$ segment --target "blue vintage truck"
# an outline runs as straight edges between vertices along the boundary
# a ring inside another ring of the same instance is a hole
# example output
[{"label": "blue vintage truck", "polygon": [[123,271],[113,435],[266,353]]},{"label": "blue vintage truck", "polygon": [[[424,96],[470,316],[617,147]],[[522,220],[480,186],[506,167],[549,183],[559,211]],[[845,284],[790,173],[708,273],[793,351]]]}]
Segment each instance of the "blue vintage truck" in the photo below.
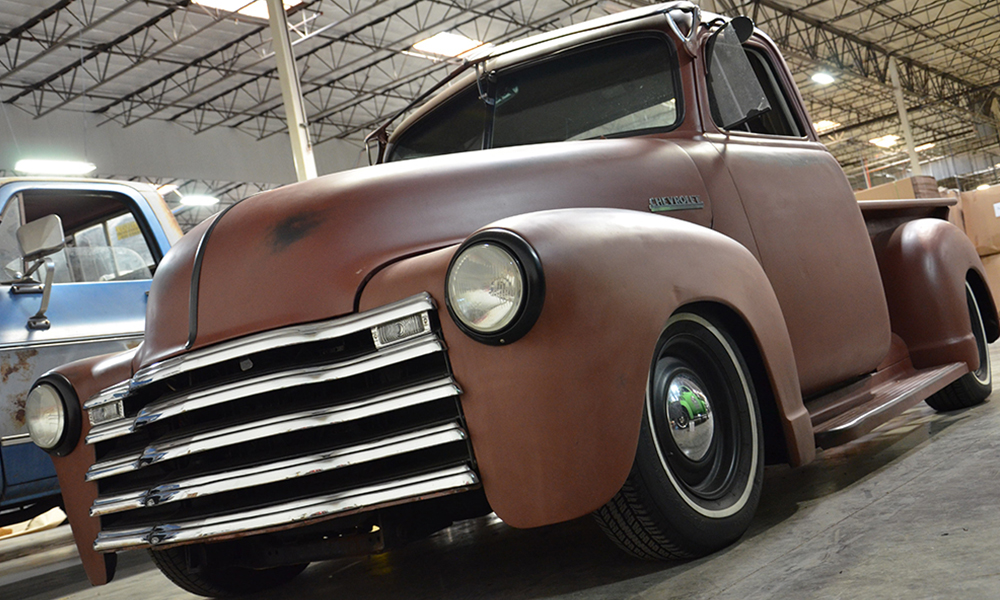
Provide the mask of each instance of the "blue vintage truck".
[{"label": "blue vintage truck", "polygon": [[[25,399],[34,380],[47,370],[80,358],[121,351],[136,346],[143,338],[147,294],[153,272],[168,249],[183,235],[175,219],[153,186],[129,182],[67,179],[0,179],[0,524],[21,521],[59,502],[59,487],[50,457],[30,441],[25,422]],[[17,234],[26,224],[56,223],[49,215],[58,215],[65,246],[46,260],[26,260]],[[45,284],[51,270],[51,284]]]}]

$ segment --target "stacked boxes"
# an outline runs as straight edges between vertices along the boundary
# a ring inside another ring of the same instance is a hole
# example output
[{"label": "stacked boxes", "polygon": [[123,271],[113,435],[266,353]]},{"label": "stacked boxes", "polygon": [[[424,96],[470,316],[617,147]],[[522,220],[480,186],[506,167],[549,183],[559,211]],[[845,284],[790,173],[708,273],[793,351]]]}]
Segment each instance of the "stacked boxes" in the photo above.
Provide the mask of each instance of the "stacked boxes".
[{"label": "stacked boxes", "polygon": [[957,204],[950,208],[948,220],[966,233],[976,248],[985,267],[987,278],[997,306],[1000,307],[1000,185],[987,189],[960,193],[953,191],[939,192],[935,178],[928,176],[917,176],[854,192],[857,200],[873,200],[952,197],[958,200]]},{"label": "stacked boxes", "polygon": [[961,199],[964,215],[964,229],[976,248],[983,262],[995,302],[1000,306],[1000,185],[983,190],[977,190],[961,193]]}]

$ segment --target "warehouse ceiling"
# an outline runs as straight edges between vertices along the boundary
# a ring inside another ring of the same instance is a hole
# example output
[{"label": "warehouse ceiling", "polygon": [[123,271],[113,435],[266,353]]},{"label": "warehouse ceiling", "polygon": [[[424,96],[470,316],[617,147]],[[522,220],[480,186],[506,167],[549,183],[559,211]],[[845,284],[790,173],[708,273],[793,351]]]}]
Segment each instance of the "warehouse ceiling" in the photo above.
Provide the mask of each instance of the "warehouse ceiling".
[{"label": "warehouse ceiling", "polygon": [[[55,111],[86,111],[104,125],[127,127],[149,119],[168,121],[197,133],[217,128],[233,128],[259,139],[285,134],[284,113],[268,24],[261,11],[263,2],[242,1],[242,13],[208,7],[221,0],[3,0],[0,4],[0,101],[40,118]],[[925,159],[957,152],[999,158],[997,129],[1000,118],[1000,1],[990,0],[705,0],[701,6],[727,15],[748,15],[782,47],[815,122],[830,122],[822,137],[858,187],[863,186],[863,171],[896,167],[906,161],[888,68],[890,56],[896,58],[916,143]],[[413,44],[443,30],[495,44],[568,25],[648,2],[590,0],[285,0],[313,142],[343,139],[359,143],[385,116],[397,111],[447,73],[452,65],[412,51]],[[895,146],[883,150],[869,141],[887,135],[901,136]],[[822,86],[810,78],[820,70],[833,76],[834,82]],[[967,176],[987,180],[997,172],[987,168]]]}]

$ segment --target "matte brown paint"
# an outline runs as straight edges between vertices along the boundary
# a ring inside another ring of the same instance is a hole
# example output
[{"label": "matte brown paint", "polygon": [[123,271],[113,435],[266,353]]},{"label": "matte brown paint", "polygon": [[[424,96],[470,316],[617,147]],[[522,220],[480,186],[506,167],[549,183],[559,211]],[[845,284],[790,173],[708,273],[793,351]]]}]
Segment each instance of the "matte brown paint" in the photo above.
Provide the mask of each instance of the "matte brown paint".
[{"label": "matte brown paint", "polygon": [[[671,313],[692,302],[713,302],[730,307],[748,323],[762,352],[775,395],[782,408],[790,453],[795,465],[810,461],[815,452],[808,415],[801,404],[791,347],[778,305],[766,276],[750,252],[724,235],[674,219],[622,210],[580,209],[538,212],[512,217],[492,224],[519,234],[536,249],[543,265],[547,293],[539,320],[525,337],[507,346],[489,346],[474,341],[459,331],[443,308],[440,313],[454,374],[464,392],[461,399],[484,487],[493,509],[505,522],[518,527],[539,526],[583,516],[605,504],[622,486],[634,459],[647,378],[655,344]],[[442,307],[445,272],[454,247],[393,264],[371,279],[362,295],[362,311],[423,291],[429,291]]]},{"label": "matte brown paint", "polygon": [[[889,351],[891,329],[875,259],[865,228],[863,216],[842,169],[826,148],[817,142],[796,87],[776,47],[767,37],[757,33],[748,43],[767,57],[784,89],[793,91],[787,103],[803,127],[807,128],[802,138],[723,131],[714,123],[709,108],[707,84],[703,78],[698,80],[698,94],[707,140],[714,144],[735,184],[752,231],[760,259],[782,307],[794,350],[803,394],[811,395],[852,377],[874,370]],[[698,68],[705,69],[704,56],[698,57]]]},{"label": "matte brown paint", "polygon": [[[914,367],[925,368],[951,362],[965,362],[972,372],[979,367],[979,358],[967,307],[965,287],[968,271],[975,271],[985,280],[985,273],[980,259],[964,233],[952,224],[938,219],[921,219],[905,223],[894,230],[877,235],[874,244],[892,320],[893,331],[906,342]],[[979,300],[983,315],[996,310],[989,298]]]},{"label": "matte brown paint", "polygon": [[[114,569],[105,563],[114,557],[106,557],[92,549],[100,529],[99,518],[89,516],[89,510],[98,495],[97,484],[84,481],[85,472],[96,462],[94,447],[85,443],[85,438],[90,430],[90,421],[85,412],[82,419],[82,431],[77,445],[71,453],[64,457],[52,456],[66,510],[80,558],[91,585],[102,585],[108,582],[114,573]],[[136,348],[122,353],[105,355],[77,361],[52,370],[65,376],[73,386],[81,406],[94,395],[106,388],[131,377],[133,373],[131,366]]]}]

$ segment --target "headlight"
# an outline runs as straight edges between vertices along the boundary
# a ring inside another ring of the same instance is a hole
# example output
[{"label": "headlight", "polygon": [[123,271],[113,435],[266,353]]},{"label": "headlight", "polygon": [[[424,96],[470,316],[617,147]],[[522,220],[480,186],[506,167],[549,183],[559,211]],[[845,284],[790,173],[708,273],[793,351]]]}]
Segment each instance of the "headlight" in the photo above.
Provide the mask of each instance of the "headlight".
[{"label": "headlight", "polygon": [[57,390],[52,386],[42,383],[32,389],[25,402],[25,420],[31,438],[35,444],[46,450],[51,450],[58,445],[65,432],[67,420],[65,406]]},{"label": "headlight", "polygon": [[544,287],[539,259],[533,248],[524,240],[513,233],[501,230],[486,230],[473,236],[456,252],[448,271],[446,287],[446,299],[450,314],[463,331],[479,341],[491,344],[503,344],[512,342],[527,333],[539,315],[544,295]]},{"label": "headlight", "polygon": [[73,386],[62,375],[54,374],[45,376],[34,385],[25,401],[25,422],[32,441],[47,452],[60,456],[64,456],[73,450],[78,442],[81,429],[81,412]]}]

